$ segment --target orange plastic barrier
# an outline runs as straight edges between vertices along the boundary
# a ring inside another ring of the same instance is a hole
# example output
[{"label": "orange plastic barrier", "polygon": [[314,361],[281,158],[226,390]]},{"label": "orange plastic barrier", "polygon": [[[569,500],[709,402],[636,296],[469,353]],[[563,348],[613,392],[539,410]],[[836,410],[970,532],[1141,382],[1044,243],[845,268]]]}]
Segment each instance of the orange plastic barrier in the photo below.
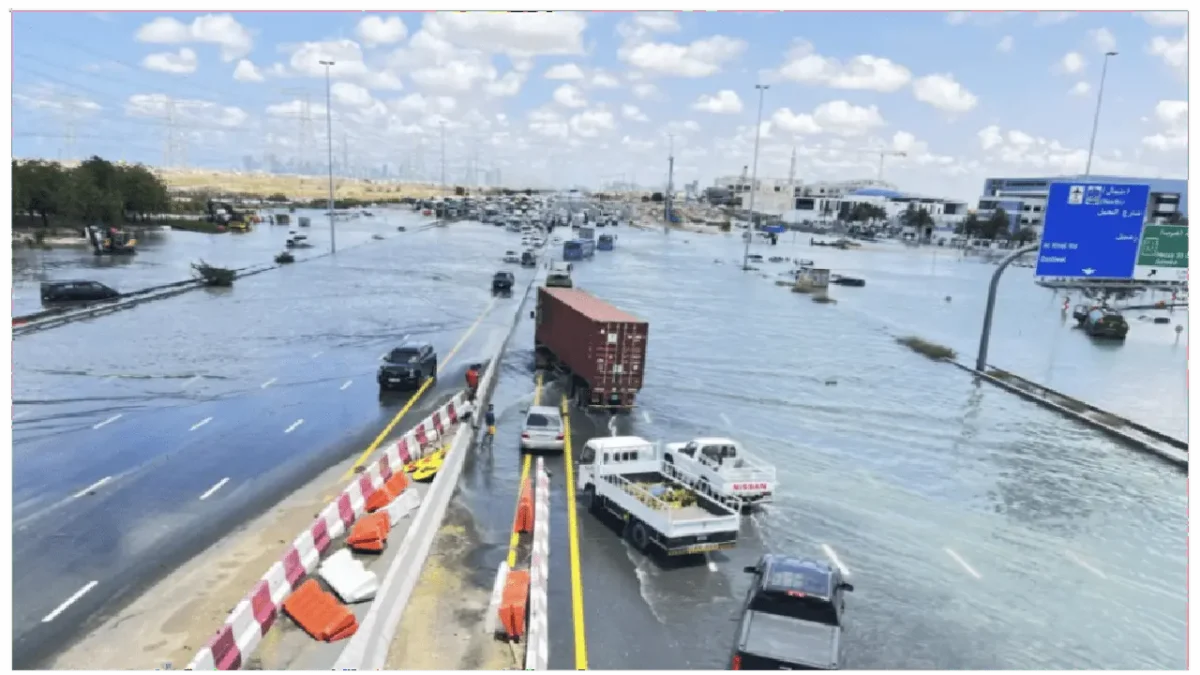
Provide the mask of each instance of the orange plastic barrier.
[{"label": "orange plastic barrier", "polygon": [[323,590],[315,579],[309,579],[287,598],[283,604],[283,609],[298,625],[315,639],[330,642],[348,638],[357,631],[358,625],[355,616],[330,593]]},{"label": "orange plastic barrier", "polygon": [[382,551],[390,530],[390,523],[386,512],[377,512],[363,517],[354,524],[346,540],[347,544],[354,550],[359,551],[378,552]]},{"label": "orange plastic barrier", "polygon": [[533,529],[534,517],[534,508],[531,485],[528,479],[523,486],[519,497],[516,517],[514,525],[514,532],[531,533]]},{"label": "orange plastic barrier", "polygon": [[396,473],[381,488],[372,493],[365,503],[365,509],[368,513],[372,513],[387,506],[407,488],[407,479],[403,473]]},{"label": "orange plastic barrier", "polygon": [[518,639],[524,635],[530,584],[530,572],[526,570],[513,570],[508,573],[503,592],[499,610],[499,618],[506,634],[511,639]]}]

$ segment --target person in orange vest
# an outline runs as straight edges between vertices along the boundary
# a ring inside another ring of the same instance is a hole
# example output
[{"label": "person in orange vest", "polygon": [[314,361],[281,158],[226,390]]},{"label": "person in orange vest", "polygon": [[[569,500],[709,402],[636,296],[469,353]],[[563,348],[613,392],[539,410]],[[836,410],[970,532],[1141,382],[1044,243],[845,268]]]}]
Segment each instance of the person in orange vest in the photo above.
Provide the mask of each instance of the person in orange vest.
[{"label": "person in orange vest", "polygon": [[466,372],[466,378],[468,389],[468,397],[469,401],[474,402],[475,400],[480,377],[478,365],[471,365]]}]

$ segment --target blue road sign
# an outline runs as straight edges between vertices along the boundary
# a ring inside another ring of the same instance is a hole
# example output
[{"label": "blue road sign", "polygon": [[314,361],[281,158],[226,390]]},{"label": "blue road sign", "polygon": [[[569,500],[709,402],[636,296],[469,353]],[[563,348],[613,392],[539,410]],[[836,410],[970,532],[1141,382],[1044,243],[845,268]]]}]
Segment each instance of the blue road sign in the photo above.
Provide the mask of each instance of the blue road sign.
[{"label": "blue road sign", "polygon": [[1085,179],[1078,182],[1052,183],[1046,203],[1044,229],[1035,272],[1036,276],[1075,278],[1128,279],[1133,276],[1139,244],[1149,198],[1149,185],[1087,183]]},{"label": "blue road sign", "polygon": [[786,231],[786,227],[781,225],[772,225],[764,228],[766,232],[774,234],[781,234]]}]

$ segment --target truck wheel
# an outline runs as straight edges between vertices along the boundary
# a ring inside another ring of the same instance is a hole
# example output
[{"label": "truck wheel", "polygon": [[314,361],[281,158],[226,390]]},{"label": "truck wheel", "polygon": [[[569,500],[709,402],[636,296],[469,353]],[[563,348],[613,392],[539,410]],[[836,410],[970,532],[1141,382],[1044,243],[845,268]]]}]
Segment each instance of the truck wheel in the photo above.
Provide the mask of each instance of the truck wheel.
[{"label": "truck wheel", "polygon": [[644,552],[647,548],[649,543],[649,537],[645,525],[639,521],[634,520],[631,524],[629,532],[629,539],[634,548],[640,552]]},{"label": "truck wheel", "polygon": [[598,512],[599,508],[594,485],[587,485],[583,492],[583,497],[584,501],[587,506],[588,512],[594,515]]}]

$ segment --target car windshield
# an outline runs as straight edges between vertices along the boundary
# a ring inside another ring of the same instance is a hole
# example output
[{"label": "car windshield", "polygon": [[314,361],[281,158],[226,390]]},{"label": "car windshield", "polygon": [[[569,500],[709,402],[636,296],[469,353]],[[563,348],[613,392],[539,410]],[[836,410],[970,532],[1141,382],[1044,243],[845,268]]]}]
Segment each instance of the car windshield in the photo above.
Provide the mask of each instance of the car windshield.
[{"label": "car windshield", "polygon": [[417,363],[420,355],[418,350],[407,348],[399,348],[392,351],[387,360],[392,363],[403,364],[410,364]]},{"label": "car windshield", "polygon": [[530,413],[526,420],[526,427],[531,428],[542,428],[557,429],[559,426],[558,419],[537,413]]}]

